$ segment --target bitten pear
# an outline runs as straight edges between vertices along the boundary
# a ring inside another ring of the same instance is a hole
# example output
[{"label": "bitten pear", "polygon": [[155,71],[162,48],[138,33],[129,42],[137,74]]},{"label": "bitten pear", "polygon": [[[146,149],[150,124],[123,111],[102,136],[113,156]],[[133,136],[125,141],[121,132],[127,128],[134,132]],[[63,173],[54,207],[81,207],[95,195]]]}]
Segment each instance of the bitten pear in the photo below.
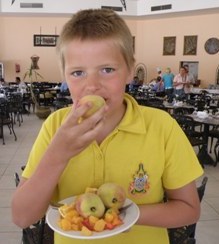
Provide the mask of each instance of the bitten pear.
[{"label": "bitten pear", "polygon": [[92,103],[92,107],[83,115],[81,119],[83,120],[84,119],[89,117],[97,111],[103,106],[106,104],[104,99],[100,96],[96,95],[89,95],[82,97],[79,101],[79,105],[86,104],[84,103],[90,102]]},{"label": "bitten pear", "polygon": [[97,195],[100,197],[104,204],[106,208],[120,209],[124,204],[126,199],[126,195],[125,191],[120,185],[113,183],[105,183],[98,188]]},{"label": "bitten pear", "polygon": [[86,218],[90,216],[94,216],[95,217],[100,218],[104,215],[105,209],[105,207],[102,201],[98,195],[93,193],[85,193],[83,194],[78,196],[75,201],[75,207],[77,211],[81,216]]}]

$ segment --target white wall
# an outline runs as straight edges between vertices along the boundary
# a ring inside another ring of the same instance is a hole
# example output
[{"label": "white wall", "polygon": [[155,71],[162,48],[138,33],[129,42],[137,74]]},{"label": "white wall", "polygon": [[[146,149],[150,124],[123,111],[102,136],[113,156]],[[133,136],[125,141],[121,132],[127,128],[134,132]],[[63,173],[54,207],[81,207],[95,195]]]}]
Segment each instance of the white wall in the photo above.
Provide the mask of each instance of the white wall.
[{"label": "white wall", "polygon": [[[210,38],[214,37],[219,39],[219,33],[217,28],[215,28],[219,19],[219,13],[212,14],[208,14],[188,16],[178,16],[169,18],[151,19],[137,21],[136,40],[136,59],[138,63],[144,63],[147,68],[147,81],[149,81],[156,76],[156,67],[160,67],[163,71],[170,66],[174,74],[178,73],[180,62],[184,61],[193,62],[199,62],[198,69],[198,79],[201,79],[201,83],[203,87],[207,87],[209,83],[210,85],[215,83],[216,70],[219,64],[219,52],[213,55],[208,54],[204,48],[206,41]],[[183,55],[184,41],[184,36],[189,36],[192,35],[197,35],[197,51],[196,55]],[[176,37],[176,50],[175,55],[165,56],[163,54],[163,37],[174,36]]]},{"label": "white wall", "polygon": [[[122,7],[121,1],[119,0],[64,0],[31,0],[33,1],[27,0],[15,0],[15,4],[11,5],[11,0],[0,0],[0,12],[5,13],[36,13],[59,14],[71,14],[81,9],[94,8],[101,8],[101,6],[109,6]],[[137,11],[137,8],[136,1],[130,0],[128,0],[127,7],[127,12],[124,8],[123,10],[124,14],[135,16]],[[20,8],[20,3],[43,3],[43,8]]]},{"label": "white wall", "polygon": [[[129,18],[125,18],[132,33],[136,41],[135,45],[136,49],[135,55],[137,63],[144,63],[147,68],[147,82],[156,76],[156,67],[161,67],[163,71],[168,66],[172,68],[173,72],[177,74],[180,61],[199,61],[198,77],[202,82],[202,86],[206,87],[211,83],[215,83],[216,70],[219,64],[219,53],[214,55],[210,55],[205,51],[204,46],[208,38],[215,37],[219,39],[219,34],[217,26],[219,18],[219,11],[208,11],[214,13],[194,14],[179,14],[168,16],[145,17],[141,18],[136,17]],[[21,71],[19,76],[23,77],[24,73],[30,64],[30,57],[37,54],[40,58],[39,64],[40,66],[40,72],[43,76],[44,80],[55,81],[60,81],[61,78],[56,55],[54,47],[35,47],[33,44],[33,35],[36,34],[46,34],[59,34],[64,24],[70,17],[65,15],[59,17],[49,14],[42,16],[37,14],[33,15],[8,15],[0,13],[0,62],[3,62],[5,66],[5,79],[11,82],[17,74],[15,72],[15,63],[21,64]],[[198,35],[197,51],[197,55],[183,55],[183,38],[187,35]],[[173,56],[163,56],[163,36],[176,36],[176,54]],[[73,0],[41,0],[45,2],[69,2]],[[143,0],[127,0],[128,2],[136,5],[143,1]],[[11,4],[11,0],[0,0],[1,2]],[[112,4],[116,2],[120,5],[120,0],[112,0]],[[20,3],[20,0],[16,0],[14,4]],[[190,2],[204,2],[202,1],[194,0]],[[30,0],[21,0],[24,2],[32,1]],[[185,0],[185,5],[188,4],[188,0]],[[97,0],[88,0],[90,2],[94,2]],[[159,2],[154,0],[153,3],[155,4]],[[168,1],[160,1],[162,4]],[[211,4],[212,1],[205,1]],[[74,0],[76,3],[80,0]],[[176,0],[180,3],[182,0]],[[39,0],[31,0],[35,2]],[[145,4],[148,1],[144,0]]]},{"label": "white wall", "polygon": [[[71,14],[81,9],[90,8],[99,8],[104,5],[105,6],[111,6],[122,7],[121,0],[15,0],[14,5],[10,5],[12,0],[0,0],[0,13],[32,13],[63,14]],[[161,14],[182,12],[187,11],[215,8],[219,8],[219,0],[163,0],[126,0],[127,10],[123,9],[123,12],[118,12],[119,14],[127,16],[144,16]],[[151,6],[165,5],[168,4],[172,4],[172,10],[166,10],[151,12]],[[43,3],[43,8],[20,8],[20,3]]]},{"label": "white wall", "polygon": [[[138,0],[137,3],[137,15],[140,16],[150,16],[162,14],[175,13],[190,11],[199,10],[211,9],[218,8],[219,6],[219,0],[169,0],[146,0],[148,1],[142,0]],[[172,9],[169,10],[151,11],[151,7],[153,6],[168,5],[168,4],[172,4]]]}]

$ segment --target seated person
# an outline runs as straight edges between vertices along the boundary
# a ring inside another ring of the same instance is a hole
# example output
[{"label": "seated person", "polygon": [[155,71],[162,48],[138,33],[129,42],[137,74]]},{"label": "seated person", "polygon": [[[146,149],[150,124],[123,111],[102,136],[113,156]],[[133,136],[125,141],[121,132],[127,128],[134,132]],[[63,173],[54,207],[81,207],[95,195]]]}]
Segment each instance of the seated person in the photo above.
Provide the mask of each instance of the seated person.
[{"label": "seated person", "polygon": [[5,78],[1,78],[0,81],[0,87],[2,87],[6,86],[6,83],[4,79]]},{"label": "seated person", "polygon": [[17,86],[18,84],[18,90],[23,93],[25,93],[27,88],[27,87],[25,83],[26,82],[21,81],[20,77],[16,77],[15,80]]},{"label": "seated person", "polygon": [[68,86],[66,81],[64,81],[61,83],[60,90],[60,94],[61,98],[63,96],[69,96],[70,95]]},{"label": "seated person", "polygon": [[67,82],[63,81],[60,87],[60,92],[64,92],[68,91],[68,87]]},{"label": "seated person", "polygon": [[159,75],[156,80],[156,84],[154,85],[152,90],[156,92],[156,93],[159,92],[164,92],[164,84],[161,77]]},{"label": "seated person", "polygon": [[161,77],[162,76],[158,76],[156,80],[156,83],[152,89],[152,92],[153,90],[156,94],[156,96],[163,97],[165,96],[164,83]]},{"label": "seated person", "polygon": [[134,76],[134,77],[129,86],[129,90],[134,91],[134,90],[138,90],[139,86],[141,86],[141,84],[139,80],[139,77],[138,76]]}]

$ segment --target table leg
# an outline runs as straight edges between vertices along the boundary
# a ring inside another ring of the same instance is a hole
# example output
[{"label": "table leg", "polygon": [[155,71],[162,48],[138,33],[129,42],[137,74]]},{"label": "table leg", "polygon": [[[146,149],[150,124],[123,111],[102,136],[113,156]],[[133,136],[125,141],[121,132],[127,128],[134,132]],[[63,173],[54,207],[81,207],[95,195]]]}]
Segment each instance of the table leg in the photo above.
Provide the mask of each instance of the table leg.
[{"label": "table leg", "polygon": [[201,164],[203,165],[210,164],[210,165],[214,165],[215,163],[211,156],[208,154],[206,146],[204,144],[200,150],[198,154],[198,158]]}]

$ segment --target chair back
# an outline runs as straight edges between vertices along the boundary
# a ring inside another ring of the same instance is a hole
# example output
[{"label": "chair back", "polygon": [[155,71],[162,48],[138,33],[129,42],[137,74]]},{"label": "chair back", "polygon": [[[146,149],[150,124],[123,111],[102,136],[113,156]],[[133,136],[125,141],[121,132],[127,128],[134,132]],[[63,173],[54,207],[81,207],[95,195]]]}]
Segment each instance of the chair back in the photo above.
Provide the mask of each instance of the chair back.
[{"label": "chair back", "polygon": [[[195,244],[196,242],[195,238],[196,226],[197,222],[193,224],[176,228],[172,228],[168,229],[170,244],[183,244],[185,243],[190,244]],[[206,186],[208,179],[209,178],[205,176],[202,180],[201,185],[197,187],[197,191],[199,196],[200,203],[201,202],[205,193]]]},{"label": "chair back", "polygon": [[3,98],[0,98],[0,118],[2,122],[3,125],[3,120],[8,119],[10,117],[9,114],[8,103],[7,99]]},{"label": "chair back", "polygon": [[[202,181],[200,186],[198,187],[197,188],[198,193],[200,202],[201,202],[204,196],[207,182],[208,181],[208,177],[206,176],[205,176]],[[191,238],[195,238],[196,224],[198,223],[193,223],[195,224],[189,225],[187,226],[187,230],[189,234],[190,239]]]},{"label": "chair back", "polygon": [[[44,244],[48,243],[49,244],[53,244],[54,242],[54,232],[49,226],[46,222],[46,219],[44,215],[38,222],[22,230],[22,243],[25,244]],[[20,181],[20,178],[17,172],[15,172],[14,177],[16,187],[17,187]],[[22,166],[21,169],[24,170],[25,166]]]},{"label": "chair back", "polygon": [[185,116],[184,114],[174,114],[174,116],[173,116],[176,120],[187,136],[188,136],[194,132],[195,128],[195,122],[192,117]]}]

